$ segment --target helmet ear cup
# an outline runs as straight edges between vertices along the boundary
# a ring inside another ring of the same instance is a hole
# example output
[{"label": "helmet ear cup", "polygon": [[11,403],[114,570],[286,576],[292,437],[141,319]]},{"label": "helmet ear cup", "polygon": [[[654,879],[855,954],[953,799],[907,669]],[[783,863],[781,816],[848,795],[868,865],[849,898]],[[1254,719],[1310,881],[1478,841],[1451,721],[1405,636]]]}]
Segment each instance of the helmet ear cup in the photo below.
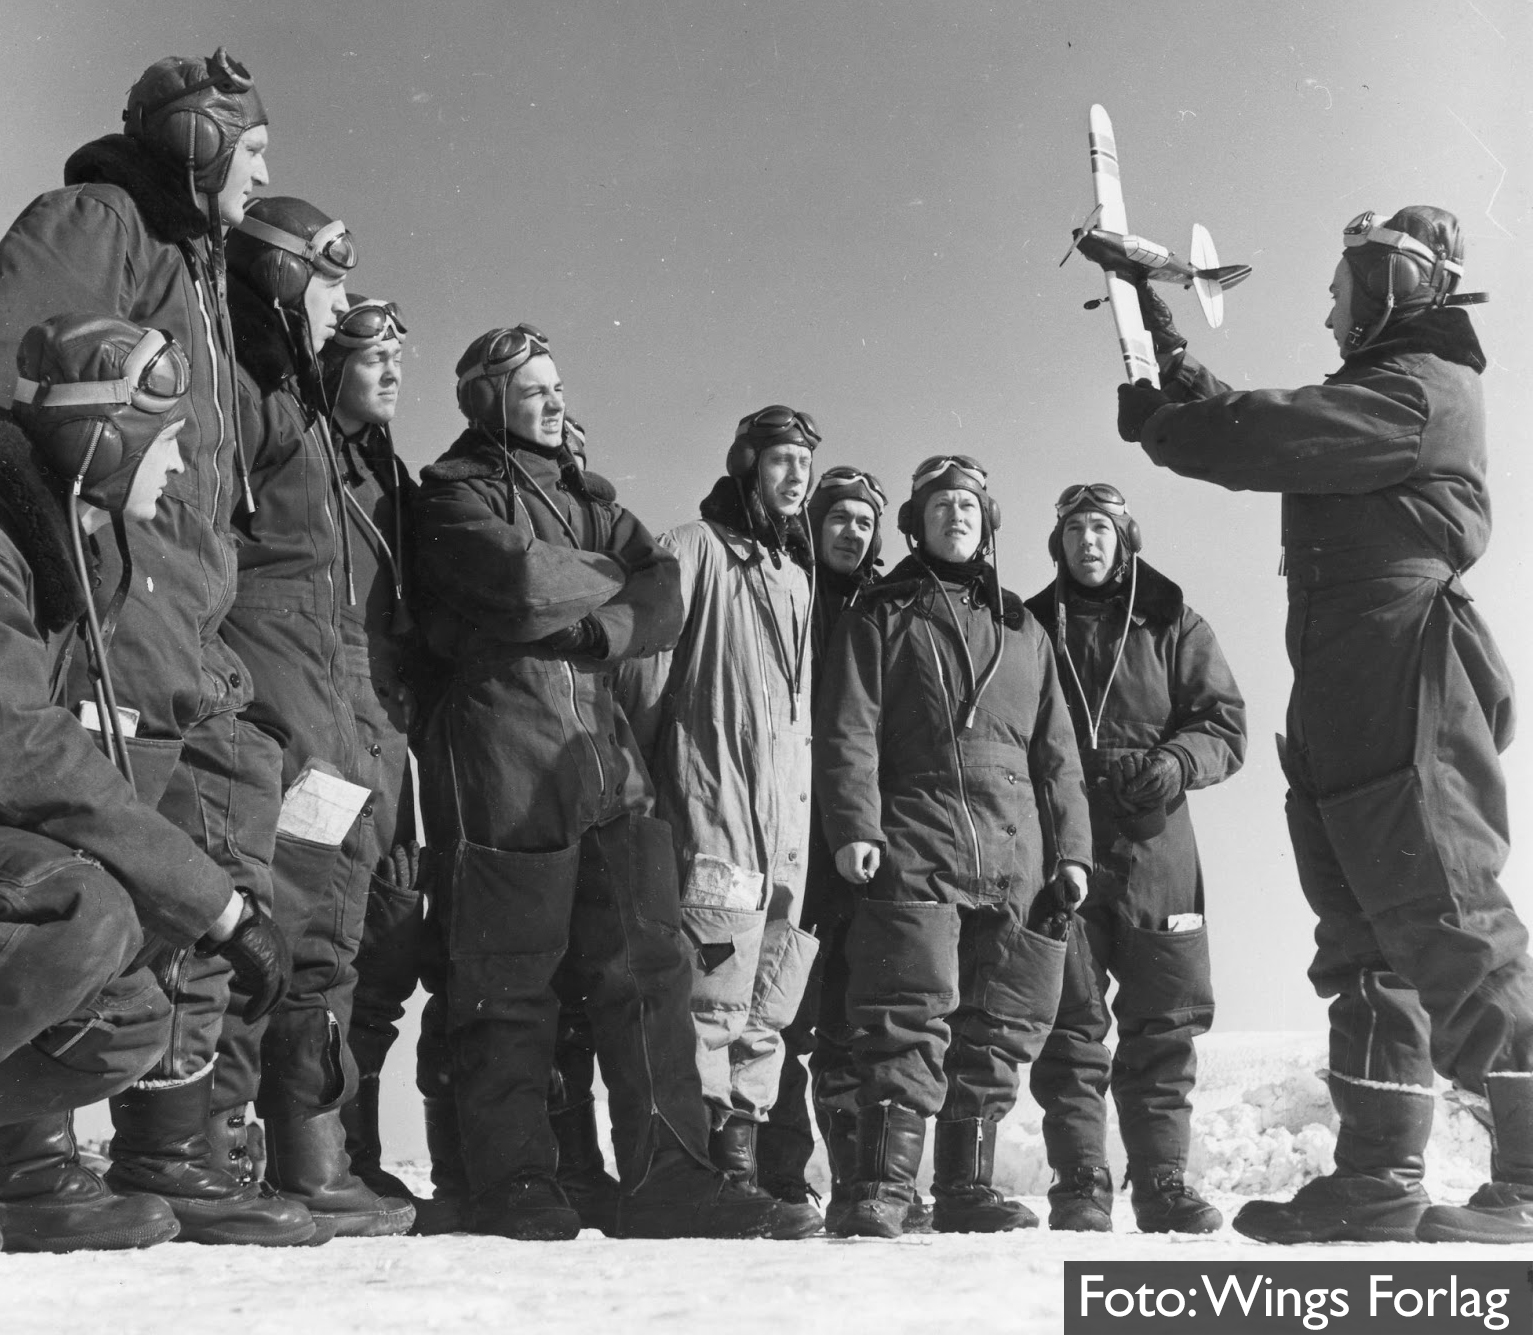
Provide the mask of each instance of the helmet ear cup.
[{"label": "helmet ear cup", "polygon": [[[61,475],[72,479],[80,475],[82,467],[86,467],[81,491],[89,492],[94,484],[109,477],[121,467],[123,459],[123,440],[114,422],[104,415],[99,417],[78,417],[50,426],[47,430],[46,458],[50,466]],[[86,466],[87,455],[94,442],[95,450]]]},{"label": "helmet ear cup", "polygon": [[1142,549],[1142,534],[1139,526],[1134,518],[1128,516],[1119,528],[1119,533],[1128,552],[1133,555],[1138,555]]},{"label": "helmet ear cup", "polygon": [[759,455],[759,445],[747,437],[733,441],[726,456],[726,474],[732,478],[743,479],[750,477],[755,471]]},{"label": "helmet ear cup", "polygon": [[911,501],[907,500],[901,503],[896,516],[896,525],[899,532],[913,540],[918,540],[918,535],[914,532],[913,507]]},{"label": "helmet ear cup", "polygon": [[224,130],[215,118],[196,108],[186,108],[172,111],[162,117],[152,130],[146,132],[147,137],[177,161],[185,161],[190,152],[191,164],[201,187],[215,191],[221,189],[227,174],[227,164],[216,182],[204,178],[209,171],[218,165],[227,148]]},{"label": "helmet ear cup", "polygon": [[460,386],[458,392],[458,405],[465,418],[471,422],[484,422],[499,425],[500,414],[499,407],[509,377],[504,376],[479,376]]},{"label": "helmet ear cup", "polygon": [[245,270],[246,278],[259,295],[281,307],[292,309],[301,305],[310,277],[310,268],[297,255],[271,247],[263,247],[261,252]]}]

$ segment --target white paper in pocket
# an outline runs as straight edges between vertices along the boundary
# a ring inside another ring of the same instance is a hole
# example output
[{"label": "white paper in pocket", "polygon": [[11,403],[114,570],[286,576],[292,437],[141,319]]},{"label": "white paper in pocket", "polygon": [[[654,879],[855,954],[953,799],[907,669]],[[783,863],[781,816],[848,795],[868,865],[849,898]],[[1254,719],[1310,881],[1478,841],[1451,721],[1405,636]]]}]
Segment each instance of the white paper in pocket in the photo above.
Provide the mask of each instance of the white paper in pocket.
[{"label": "white paper in pocket", "polygon": [[312,761],[300,773],[285,793],[277,826],[278,833],[332,847],[339,846],[372,793],[370,788],[352,783],[316,767]]},{"label": "white paper in pocket", "polygon": [[739,910],[755,910],[761,907],[764,884],[764,875],[711,855],[698,854],[693,857],[686,884],[681,897],[684,904]]}]

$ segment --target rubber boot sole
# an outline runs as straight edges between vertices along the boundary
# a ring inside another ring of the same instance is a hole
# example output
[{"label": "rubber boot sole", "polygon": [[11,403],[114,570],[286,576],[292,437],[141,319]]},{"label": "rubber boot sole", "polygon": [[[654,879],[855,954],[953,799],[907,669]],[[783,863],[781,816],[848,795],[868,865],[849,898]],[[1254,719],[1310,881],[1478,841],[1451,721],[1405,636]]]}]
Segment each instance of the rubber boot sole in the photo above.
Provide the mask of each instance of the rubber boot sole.
[{"label": "rubber boot sole", "polygon": [[1470,1207],[1435,1205],[1424,1212],[1414,1236],[1418,1241],[1438,1243],[1458,1242],[1500,1245],[1523,1245],[1533,1249],[1533,1220],[1526,1205],[1521,1212],[1505,1215]]},{"label": "rubber boot sole", "polygon": [[1113,1222],[1110,1212],[1099,1207],[1077,1208],[1073,1206],[1066,1208],[1052,1207],[1048,1219],[1048,1226],[1051,1231],[1067,1231],[1089,1233],[1109,1233],[1113,1231]]},{"label": "rubber boot sole", "polygon": [[[373,1237],[394,1236],[408,1233],[414,1224],[417,1213],[412,1203],[404,1202],[391,1208],[350,1212],[312,1211],[317,1222],[321,1217],[334,1222],[334,1237]],[[397,1198],[382,1198],[389,1201]]]},{"label": "rubber boot sole", "polygon": [[[48,1207],[39,1205],[24,1206],[15,1202],[0,1206],[0,1235],[5,1253],[42,1253],[59,1254],[85,1250],[137,1250],[175,1239],[181,1226],[172,1212],[164,1211],[136,1220],[129,1219],[66,1232],[63,1218],[50,1219]],[[28,1223],[27,1215],[35,1217]],[[70,1212],[80,1207],[70,1206]]]},{"label": "rubber boot sole", "polygon": [[768,1236],[776,1240],[799,1240],[813,1236],[823,1231],[826,1219],[808,1202],[795,1203],[778,1200],[773,1210]]},{"label": "rubber boot sole", "polygon": [[1374,1218],[1326,1218],[1289,1210],[1283,1202],[1250,1201],[1236,1214],[1231,1226],[1237,1233],[1258,1241],[1286,1245],[1334,1242],[1409,1242],[1417,1239],[1420,1222],[1428,1207],[1425,1202],[1418,1206],[1397,1208]]},{"label": "rubber boot sole", "polygon": [[1009,1203],[1005,1207],[985,1206],[974,1208],[953,1208],[940,1198],[933,1208],[932,1229],[938,1233],[997,1233],[1037,1227],[1040,1221],[1034,1212],[1019,1203]]},{"label": "rubber boot sole", "polygon": [[907,1203],[898,1201],[862,1200],[851,1203],[836,1223],[834,1234],[842,1238],[860,1237],[895,1239],[902,1236]]}]

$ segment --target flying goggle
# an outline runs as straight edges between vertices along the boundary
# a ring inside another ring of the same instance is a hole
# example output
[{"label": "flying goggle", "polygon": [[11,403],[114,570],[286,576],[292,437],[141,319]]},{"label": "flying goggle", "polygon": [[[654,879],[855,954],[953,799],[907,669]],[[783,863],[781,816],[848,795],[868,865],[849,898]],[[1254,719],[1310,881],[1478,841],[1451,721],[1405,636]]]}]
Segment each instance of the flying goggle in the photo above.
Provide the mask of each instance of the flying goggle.
[{"label": "flying goggle", "polygon": [[1453,295],[1463,275],[1463,265],[1448,256],[1437,254],[1431,247],[1405,232],[1375,224],[1376,212],[1369,210],[1357,216],[1343,228],[1344,249],[1372,243],[1395,250],[1430,266],[1427,285],[1435,295],[1434,304],[1457,306],[1483,303],[1489,300],[1489,293],[1471,293]]},{"label": "flying goggle", "polygon": [[269,245],[298,256],[314,271],[325,277],[335,279],[343,278],[356,266],[357,258],[354,241],[345,224],[339,220],[332,221],[319,229],[312,238],[306,239],[253,217],[248,214],[237,225],[237,229]]},{"label": "flying goggle", "polygon": [[887,503],[887,497],[877,477],[848,466],[834,466],[821,474],[815,487],[816,493],[822,489],[838,490],[861,484],[868,494],[876,514],[881,515]]},{"label": "flying goggle", "polygon": [[1065,489],[1055,504],[1056,518],[1063,518],[1085,505],[1113,516],[1122,516],[1128,514],[1128,504],[1121,492],[1110,484],[1095,483],[1074,485]]},{"label": "flying goggle", "polygon": [[458,383],[459,390],[475,379],[508,376],[536,355],[550,355],[550,344],[547,336],[530,324],[520,323],[513,327],[501,330],[490,340],[481,359],[459,376]]},{"label": "flying goggle", "polygon": [[808,445],[812,449],[820,443],[821,435],[813,419],[809,414],[781,405],[772,405],[740,419],[735,436],[736,442],[747,437],[764,444],[797,443]]},{"label": "flying goggle", "polygon": [[171,336],[160,330],[147,330],[131,350],[124,363],[122,376],[115,380],[54,383],[17,377],[14,400],[41,409],[87,406],[131,406],[146,413],[163,414],[174,408],[190,389],[190,367]]},{"label": "flying goggle", "polygon": [[395,302],[366,300],[351,307],[339,321],[332,341],[339,346],[351,349],[368,348],[384,341],[401,339],[407,331],[400,309]]},{"label": "flying goggle", "polygon": [[988,474],[975,460],[966,456],[944,456],[929,459],[919,466],[912,478],[912,493],[939,479],[951,469],[956,471],[983,491],[987,490]]}]

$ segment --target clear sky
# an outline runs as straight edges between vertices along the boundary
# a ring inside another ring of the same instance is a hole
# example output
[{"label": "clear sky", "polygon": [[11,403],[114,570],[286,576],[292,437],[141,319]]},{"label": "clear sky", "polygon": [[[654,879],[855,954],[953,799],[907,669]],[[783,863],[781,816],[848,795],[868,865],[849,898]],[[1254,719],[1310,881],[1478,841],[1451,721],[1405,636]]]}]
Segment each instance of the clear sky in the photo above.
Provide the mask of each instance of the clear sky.
[{"label": "clear sky", "polygon": [[[1485,346],[1497,532],[1489,556],[1468,579],[1518,679],[1533,682],[1526,596],[1533,488],[1528,310],[1533,305],[1530,59],[1533,9],[1526,0],[1351,0],[1347,3],[975,3],[970,0],[563,0],[553,3],[291,0],[66,4],[11,0],[0,75],[0,215],[61,182],[62,160],[82,142],[117,128],[127,87],[164,53],[206,54],[220,41],[251,68],[271,116],[273,193],[302,195],[352,226],[362,254],[354,286],[402,302],[410,328],[406,388],[395,437],[412,466],[435,459],[458,433],[451,367],[470,339],[488,327],[527,319],[550,333],[573,413],[589,428],[591,460],[655,531],[693,517],[741,414],[778,400],[811,410],[826,434],[820,461],[871,467],[901,497],[915,462],[934,451],[968,451],[987,464],[1004,511],[1002,573],[1026,597],[1052,577],[1044,546],[1054,497],[1067,482],[1111,480],[1126,490],[1146,537],[1146,557],[1177,580],[1217,632],[1249,701],[1251,748],[1245,771],[1192,803],[1203,850],[1222,1028],[1312,1027],[1323,1019],[1304,977],[1311,931],[1288,851],[1274,746],[1287,694],[1276,497],[1228,493],[1161,473],[1114,433],[1117,356],[1108,312],[1082,312],[1102,283],[1082,259],[1056,266],[1090,201],[1086,108],[1100,100],[1114,116],[1131,228],[1185,253],[1192,222],[1208,225],[1226,262],[1251,262],[1255,274],[1227,299],[1224,329],[1207,330],[1189,293],[1168,296],[1194,351],[1235,386],[1312,382],[1338,364],[1324,321],[1341,226],[1360,210],[1429,202],[1457,211],[1467,232],[1468,288],[1489,287],[1495,300],[1473,314]],[[1514,835],[1528,841],[1533,746],[1510,752]],[[1507,883],[1528,918],[1530,855],[1515,850]]]}]

